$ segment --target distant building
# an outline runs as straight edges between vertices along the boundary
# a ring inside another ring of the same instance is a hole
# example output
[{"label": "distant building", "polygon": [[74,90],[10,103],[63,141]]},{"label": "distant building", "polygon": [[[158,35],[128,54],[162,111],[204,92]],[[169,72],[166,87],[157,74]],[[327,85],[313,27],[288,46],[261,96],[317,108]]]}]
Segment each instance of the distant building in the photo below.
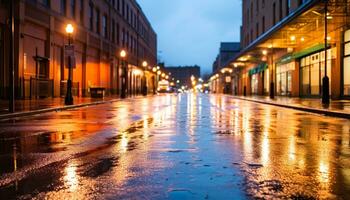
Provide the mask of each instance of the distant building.
[{"label": "distant building", "polygon": [[220,69],[225,66],[226,63],[236,55],[240,52],[241,46],[240,42],[221,42],[220,47],[219,53],[216,59],[213,64],[213,70],[214,74],[218,69]]},{"label": "distant building", "polygon": [[[241,45],[240,42],[221,42],[220,47],[219,53],[216,59],[213,64],[213,75],[218,78],[216,78],[215,81],[211,81],[211,85],[210,88],[213,93],[220,93],[231,94],[232,92],[232,69],[230,69],[226,68],[228,62],[232,59],[239,53],[241,49]],[[218,72],[219,73],[223,74],[223,76],[217,77]]]},{"label": "distant building", "polygon": [[174,78],[175,81],[179,80],[179,85],[183,86],[192,87],[191,76],[193,76],[197,79],[200,78],[200,67],[196,65],[194,66],[173,66],[165,67],[165,70],[169,73],[171,73],[171,77]]}]

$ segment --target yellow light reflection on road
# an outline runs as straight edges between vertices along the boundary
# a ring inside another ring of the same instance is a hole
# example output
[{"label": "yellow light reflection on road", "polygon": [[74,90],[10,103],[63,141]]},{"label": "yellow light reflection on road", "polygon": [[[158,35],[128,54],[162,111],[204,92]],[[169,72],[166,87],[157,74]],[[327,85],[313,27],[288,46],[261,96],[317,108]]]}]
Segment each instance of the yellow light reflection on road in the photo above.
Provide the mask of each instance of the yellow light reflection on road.
[{"label": "yellow light reflection on road", "polygon": [[78,187],[79,181],[77,175],[77,168],[75,163],[71,162],[70,161],[65,169],[64,183],[67,188],[72,192],[76,191]]}]

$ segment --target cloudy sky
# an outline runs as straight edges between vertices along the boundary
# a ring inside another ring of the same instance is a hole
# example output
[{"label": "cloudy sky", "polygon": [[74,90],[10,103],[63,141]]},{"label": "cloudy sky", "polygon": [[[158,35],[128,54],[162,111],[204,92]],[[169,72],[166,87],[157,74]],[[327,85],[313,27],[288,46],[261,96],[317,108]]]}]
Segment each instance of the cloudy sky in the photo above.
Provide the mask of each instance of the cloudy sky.
[{"label": "cloudy sky", "polygon": [[158,55],[161,60],[165,62],[167,66],[188,65],[192,65],[196,64],[202,67],[202,72],[211,72],[212,64],[219,50],[219,45],[221,41],[239,41],[241,20],[241,0],[137,0],[157,33],[158,37]]}]

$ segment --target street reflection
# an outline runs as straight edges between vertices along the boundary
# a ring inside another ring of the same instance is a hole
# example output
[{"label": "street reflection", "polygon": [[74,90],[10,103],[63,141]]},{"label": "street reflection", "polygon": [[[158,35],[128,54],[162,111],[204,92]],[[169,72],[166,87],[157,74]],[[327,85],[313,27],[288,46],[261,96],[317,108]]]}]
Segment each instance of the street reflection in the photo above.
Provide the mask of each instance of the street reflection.
[{"label": "street reflection", "polygon": [[66,188],[68,188],[70,192],[75,192],[77,189],[78,185],[77,168],[76,164],[74,162],[70,161],[65,169],[64,183]]},{"label": "street reflection", "polygon": [[[17,120],[14,125],[23,127],[21,132],[10,129],[14,124],[6,123],[0,124],[5,133],[0,139],[0,184],[0,193],[9,198],[24,197],[48,198],[58,196],[61,200],[67,193],[78,194],[78,199],[85,199],[126,197],[132,200],[135,194],[147,196],[156,195],[157,199],[167,198],[167,191],[177,191],[177,188],[184,188],[192,194],[199,194],[207,187],[220,193],[210,193],[210,197],[221,197],[230,193],[234,190],[243,190],[249,198],[278,199],[339,198],[350,199],[350,122],[346,120],[319,116],[292,110],[241,101],[228,96],[195,94],[180,94],[178,95],[163,95],[151,98],[144,98],[83,109],[36,117],[32,120]],[[14,171],[23,180],[18,180],[13,175]],[[31,184],[39,178],[40,184]],[[29,188],[18,193],[19,188]],[[212,192],[208,190],[204,194]]]}]

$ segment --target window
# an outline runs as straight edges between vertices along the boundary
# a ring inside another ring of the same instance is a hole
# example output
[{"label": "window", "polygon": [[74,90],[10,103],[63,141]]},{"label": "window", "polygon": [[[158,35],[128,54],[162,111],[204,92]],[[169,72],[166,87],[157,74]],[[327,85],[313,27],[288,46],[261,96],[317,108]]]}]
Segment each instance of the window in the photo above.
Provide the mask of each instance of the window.
[{"label": "window", "polygon": [[106,38],[108,38],[107,21],[107,16],[105,15],[104,14],[102,20],[102,24],[103,36]]},{"label": "window", "polygon": [[112,24],[111,32],[112,38],[111,38],[113,43],[114,41],[115,43],[115,22],[113,18],[111,24],[112,22],[111,26]]},{"label": "window", "polygon": [[283,17],[283,5],[282,0],[279,0],[279,21],[281,21]]},{"label": "window", "polygon": [[84,0],[80,0],[80,12],[79,10],[80,16],[80,21],[82,25],[84,21]]},{"label": "window", "polygon": [[70,5],[71,17],[74,18],[75,18],[75,13],[76,1],[74,0],[70,0]]},{"label": "window", "polygon": [[92,3],[90,1],[89,8],[89,27],[92,32],[93,30],[94,16],[94,7]]},{"label": "window", "polygon": [[96,29],[96,33],[98,33],[99,35],[100,31],[100,12],[97,8],[96,10],[95,23]]},{"label": "window", "polygon": [[274,1],[273,6],[273,25],[277,24],[276,23],[276,4]]},{"label": "window", "polygon": [[263,16],[262,19],[262,31],[264,34],[265,30],[265,16]]},{"label": "window", "polygon": [[50,0],[43,0],[42,3],[45,7],[49,8],[50,6]]},{"label": "window", "polygon": [[116,35],[117,33],[116,37],[116,41],[119,46],[120,42],[120,32],[119,25],[117,22],[116,29]]},{"label": "window", "polygon": [[286,6],[286,15],[289,15],[291,6],[291,0],[288,0]]},{"label": "window", "polygon": [[67,15],[66,14],[66,0],[61,0],[60,3],[60,10],[61,14]]},{"label": "window", "polygon": [[125,0],[122,0],[122,16],[125,17]]},{"label": "window", "polygon": [[344,34],[344,55],[343,72],[343,76],[344,96],[350,96],[350,59],[350,30],[347,30]]}]

